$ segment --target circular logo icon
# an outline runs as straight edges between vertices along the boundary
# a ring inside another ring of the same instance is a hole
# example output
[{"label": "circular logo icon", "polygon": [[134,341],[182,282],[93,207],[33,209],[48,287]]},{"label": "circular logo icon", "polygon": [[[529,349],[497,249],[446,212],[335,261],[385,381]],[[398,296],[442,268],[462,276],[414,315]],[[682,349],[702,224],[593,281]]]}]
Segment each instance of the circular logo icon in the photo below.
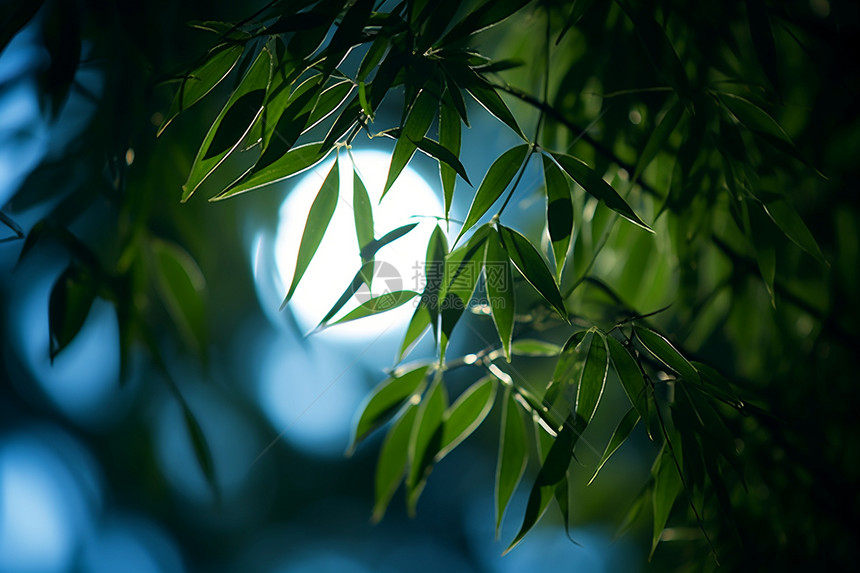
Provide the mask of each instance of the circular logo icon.
[{"label": "circular logo icon", "polygon": [[373,287],[372,291],[367,285],[367,281],[363,283],[354,294],[354,298],[361,304],[365,304],[372,298],[380,296],[389,293],[399,291],[403,289],[403,281],[396,267],[390,263],[383,261],[375,260],[373,266],[370,281]]}]

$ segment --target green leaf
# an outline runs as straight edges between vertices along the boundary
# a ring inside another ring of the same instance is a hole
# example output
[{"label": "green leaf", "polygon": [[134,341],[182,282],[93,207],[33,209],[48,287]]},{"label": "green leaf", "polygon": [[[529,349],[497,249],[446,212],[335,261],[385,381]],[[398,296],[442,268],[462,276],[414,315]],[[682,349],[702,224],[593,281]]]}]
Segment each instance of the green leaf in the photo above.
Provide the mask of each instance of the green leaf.
[{"label": "green leaf", "polygon": [[698,371],[692,365],[666,338],[652,330],[637,326],[633,328],[636,335],[648,352],[679,375],[684,379],[696,382],[701,382]]},{"label": "green leaf", "polygon": [[420,395],[424,388],[429,365],[424,365],[387,379],[376,388],[363,407],[352,438],[348,453],[352,453],[356,445],[374,430],[383,424],[414,395]]},{"label": "green leaf", "polygon": [[263,186],[282,181],[303,172],[319,163],[328,155],[328,151],[321,153],[319,141],[292,148],[277,160],[259,171],[255,170],[235,182],[221,193],[214,197],[209,201],[220,201]]},{"label": "green leaf", "polygon": [[[438,132],[439,143],[442,148],[449,151],[459,163],[459,157],[461,145],[461,127],[460,118],[453,102],[449,87],[440,104]],[[439,166],[445,205],[445,216],[447,222],[455,188],[456,175],[460,170],[449,161],[440,161]],[[464,171],[460,174],[467,183],[471,184],[465,174],[465,169],[460,166]]]},{"label": "green leaf", "polygon": [[765,212],[787,237],[802,249],[823,263],[827,263],[814,237],[797,212],[786,200],[779,198],[774,198],[763,202]]},{"label": "green leaf", "polygon": [[471,185],[470,181],[464,167],[455,154],[444,147],[434,140],[425,137],[414,142],[418,149],[439,162],[440,167],[449,167],[455,174],[459,174],[467,183]]},{"label": "green leaf", "polygon": [[[379,64],[390,44],[390,38],[380,34],[374,40],[363,58],[356,76],[356,80],[362,85],[365,81],[372,70]],[[372,108],[370,115],[372,118]]]},{"label": "green leaf", "polygon": [[158,137],[166,128],[182,111],[186,110],[199,101],[215,88],[234,68],[244,50],[244,46],[235,44],[222,44],[215,47],[207,57],[205,62],[182,79],[180,86],[166,115],[157,132]]},{"label": "green leaf", "polygon": [[303,129],[303,133],[308,131],[317,125],[326,118],[330,116],[335,110],[343,104],[352,92],[354,86],[352,82],[348,80],[344,80],[338,82],[327,88],[321,93],[309,117],[307,124]]},{"label": "green leaf", "polygon": [[656,459],[651,471],[654,480],[653,501],[653,530],[651,556],[659,542],[675,500],[682,490],[682,482],[673,458],[671,449],[665,443],[662,452]]},{"label": "green leaf", "polygon": [[776,250],[779,242],[777,230],[773,222],[766,214],[762,205],[754,201],[744,201],[741,208],[745,233],[754,248],[756,261],[768,292],[771,298],[771,305],[776,306],[774,286],[776,268]]},{"label": "green leaf", "polygon": [[426,254],[424,272],[425,284],[421,302],[428,310],[428,321],[433,327],[435,335],[438,327],[438,319],[441,305],[442,289],[447,286],[444,282],[445,278],[445,259],[448,254],[447,236],[438,224],[429,238]]},{"label": "green leaf", "polygon": [[646,385],[644,377],[635,359],[627,349],[617,340],[611,336],[606,336],[606,341],[613,366],[624,390],[630,402],[641,418],[647,421],[648,417],[646,402]]},{"label": "green leaf", "polygon": [[512,342],[511,347],[511,354],[520,356],[535,357],[553,357],[558,355],[561,351],[561,347],[555,344],[540,340],[534,339],[519,339]]},{"label": "green leaf", "polygon": [[431,314],[426,304],[421,301],[418,305],[410,321],[399,352],[397,360],[400,361],[407,355],[418,340],[430,326],[431,322]]},{"label": "green leaf", "polygon": [[480,425],[489,413],[494,403],[497,385],[495,377],[487,376],[476,382],[462,393],[454,403],[446,411],[443,418],[442,438],[439,449],[433,461],[438,462],[474,432]]},{"label": "green leaf", "polygon": [[530,493],[524,518],[521,528],[512,542],[502,555],[507,553],[520,543],[525,536],[539,520],[547,508],[549,503],[555,496],[556,485],[564,479],[577,438],[572,421],[568,420],[559,432],[548,453]]},{"label": "green leaf", "polygon": [[677,100],[669,109],[662,118],[660,122],[654,129],[637,161],[633,177],[633,181],[637,181],[646,168],[663,148],[680,121],[684,111],[683,101]]},{"label": "green leaf", "polygon": [[187,201],[202,183],[239,145],[248,133],[262,110],[272,71],[272,58],[268,49],[263,49],[257,57],[251,67],[229,99],[210,128],[196,156],[186,183],[182,187],[182,202]]},{"label": "green leaf", "polygon": [[592,336],[577,389],[576,402],[577,423],[584,425],[590,422],[597,408],[605,386],[609,363],[604,336],[596,330]]},{"label": "green leaf", "polygon": [[184,400],[180,400],[183,412],[183,417],[189,436],[196,459],[207,482],[217,497],[218,493],[214,462],[211,452],[202,429],[197,420]]},{"label": "green leaf", "polygon": [[50,359],[52,363],[54,359],[76,336],[86,320],[97,293],[97,286],[90,272],[79,265],[73,263],[58,277],[52,289],[49,300]]},{"label": "green leaf", "polygon": [[372,519],[375,523],[381,520],[398,486],[403,479],[407,468],[410,439],[417,414],[418,408],[415,403],[410,403],[403,415],[395,421],[388,433],[381,449],[376,468],[375,485],[375,499]]},{"label": "green leaf", "polygon": [[354,220],[358,247],[362,250],[374,240],[374,231],[373,212],[368,194],[367,189],[357,171],[354,168],[353,195],[353,202]]},{"label": "green leaf", "polygon": [[553,276],[548,269],[543,258],[527,238],[512,229],[499,225],[499,232],[502,244],[513,264],[522,275],[549,304],[556,310],[563,319],[567,322],[567,313],[562,296],[559,291]]},{"label": "green leaf", "polygon": [[644,223],[622,197],[608,184],[604,181],[601,175],[577,158],[561,153],[552,153],[553,157],[570,177],[591,195],[626,219],[649,232],[653,232],[649,226]]},{"label": "green leaf", "polygon": [[589,485],[593,482],[602,468],[608,460],[627,439],[641,418],[635,408],[631,408],[625,415],[619,423],[614,431],[600,460],[588,484]]},{"label": "green leaf", "polygon": [[387,193],[409,161],[417,148],[416,141],[423,139],[431,124],[438,108],[438,99],[426,89],[422,89],[412,104],[409,110],[393,152],[388,174],[382,197]]},{"label": "green leaf", "polygon": [[508,150],[495,160],[487,172],[474,197],[462,228],[455,242],[458,242],[464,233],[471,229],[498,199],[509,185],[527,157],[529,150],[529,144],[522,144]]},{"label": "green leaf", "polygon": [[431,470],[434,458],[439,450],[443,433],[443,418],[448,402],[447,393],[441,378],[438,374],[420,405],[414,426],[413,426],[408,449],[410,464],[406,482],[407,488],[407,508],[410,515],[414,515],[416,505]]},{"label": "green leaf", "polygon": [[556,264],[556,276],[560,279],[565,261],[573,229],[573,207],[569,185],[561,169],[546,155],[542,155],[543,166],[547,199],[547,224]]},{"label": "green leaf", "polygon": [[322,88],[322,75],[315,75],[300,84],[293,92],[289,94],[283,108],[278,114],[277,106],[286,91],[283,87],[272,104],[267,103],[263,118],[267,121],[263,131],[263,152],[253,167],[252,172],[258,172],[271,165],[290,150],[304,130],[315,102]]},{"label": "green leaf", "polygon": [[350,299],[356,294],[363,284],[368,284],[373,274],[375,266],[375,261],[370,260],[362,264],[362,265],[345,291],[329,311],[320,322],[317,328],[321,328],[343,308]]},{"label": "green leaf", "polygon": [[498,456],[495,479],[496,523],[496,537],[498,537],[502,519],[508,504],[526,468],[528,457],[528,449],[526,441],[526,426],[521,412],[512,394],[510,387],[506,386],[503,401]]},{"label": "green leaf", "polygon": [[465,86],[467,90],[481,106],[485,109],[492,115],[507,125],[519,136],[525,140],[529,140],[522,131],[512,113],[497,92],[495,88],[490,86],[482,77],[479,81],[472,82]]},{"label": "green leaf", "polygon": [[339,175],[338,158],[336,158],[317,195],[310,209],[300,245],[295,269],[290,287],[281,307],[282,310],[292,297],[302,277],[307,269],[323,238],[336,207],[339,193]]},{"label": "green leaf", "polygon": [[397,228],[387,233],[379,239],[373,240],[363,247],[360,253],[363,259],[369,259],[375,255],[381,248],[405,235],[418,226],[419,223],[411,223]]},{"label": "green leaf", "polygon": [[183,339],[188,346],[198,352],[205,352],[207,344],[207,325],[205,304],[201,295],[206,285],[203,273],[189,253],[177,245],[159,240],[153,240],[152,249],[155,265],[155,285],[162,301]]},{"label": "green leaf", "polygon": [[408,302],[420,294],[409,290],[400,290],[385,293],[366,301],[333,324],[339,324],[355,320],[388,311],[400,306]]},{"label": "green leaf", "polygon": [[452,43],[496,25],[525,7],[532,0],[487,0],[468,14],[446,34],[441,43],[443,45]]},{"label": "green leaf", "polygon": [[515,302],[511,264],[499,238],[498,232],[491,230],[487,238],[483,265],[484,269],[486,290],[492,313],[492,317],[498,333],[507,361],[511,362],[511,343],[513,331],[515,311]]}]

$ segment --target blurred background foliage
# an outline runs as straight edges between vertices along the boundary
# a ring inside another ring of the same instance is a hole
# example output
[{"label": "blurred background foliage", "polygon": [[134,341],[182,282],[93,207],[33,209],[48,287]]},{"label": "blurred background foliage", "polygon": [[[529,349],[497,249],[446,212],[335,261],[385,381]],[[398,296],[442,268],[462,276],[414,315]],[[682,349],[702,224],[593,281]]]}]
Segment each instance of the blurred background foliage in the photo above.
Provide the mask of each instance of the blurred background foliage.
[{"label": "blurred background foliage", "polygon": [[[225,202],[207,203],[253,162],[232,156],[187,202],[179,202],[198,147],[241,76],[233,74],[155,138],[169,111],[178,78],[200,63],[228,22],[250,22],[282,7],[221,2],[48,1],[6,3],[0,35],[0,321],[3,326],[0,397],[0,571],[397,571],[402,570],[523,571],[554,567],[621,570],[773,569],[820,565],[839,571],[858,561],[853,526],[860,510],[856,371],[858,264],[858,7],[849,1],[734,2],[498,2],[499,11],[522,9],[468,42],[496,63],[483,71],[529,137],[541,118],[541,148],[580,157],[614,187],[655,233],[630,225],[578,187],[573,188],[574,236],[560,284],[574,327],[561,324],[534,290],[517,279],[518,326],[515,336],[562,344],[572,332],[662,310],[636,323],[660,330],[687,356],[722,372],[750,409],[719,408],[733,452],[719,460],[705,437],[688,449],[722,479],[679,496],[653,555],[649,494],[651,463],[659,453],[640,425],[591,485],[586,486],[614,427],[629,405],[612,371],[598,412],[571,466],[570,515],[554,512],[509,555],[498,557],[515,534],[540,466],[534,454],[502,527],[502,542],[493,542],[493,487],[501,408],[432,472],[414,520],[395,502],[381,522],[370,526],[379,435],[343,459],[360,399],[383,378],[401,345],[396,335],[367,346],[323,334],[309,337],[290,309],[275,313],[286,286],[275,282],[272,246],[293,182],[279,183]],[[459,158],[475,186],[458,179],[451,209],[452,222],[465,219],[478,182],[496,157],[523,140],[471,100]],[[542,172],[533,160],[525,170],[504,218],[552,260]],[[464,318],[451,341],[450,360],[498,345],[493,320],[478,311]],[[517,356],[510,367],[542,392],[555,364],[545,357]],[[377,108],[371,132],[397,126],[409,92],[398,87]],[[418,154],[409,165],[443,198],[436,162]],[[453,397],[480,377],[476,369],[455,368],[444,378]],[[391,140],[359,136],[353,147],[392,152]],[[337,68],[354,75],[368,46],[360,45]],[[478,3],[448,3],[450,22],[467,17]],[[432,357],[433,345],[424,339],[412,354]],[[337,114],[317,128],[323,138]],[[566,520],[578,546],[565,539]]]}]

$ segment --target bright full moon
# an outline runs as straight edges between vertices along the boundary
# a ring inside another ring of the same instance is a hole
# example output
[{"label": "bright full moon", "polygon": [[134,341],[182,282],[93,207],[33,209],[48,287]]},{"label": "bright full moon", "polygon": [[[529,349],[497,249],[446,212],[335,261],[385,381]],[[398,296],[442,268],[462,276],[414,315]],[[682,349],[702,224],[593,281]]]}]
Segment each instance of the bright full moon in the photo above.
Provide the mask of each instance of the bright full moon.
[{"label": "bright full moon", "polygon": [[[357,171],[365,185],[373,208],[375,239],[399,227],[413,222],[420,224],[406,235],[380,249],[375,256],[376,261],[384,264],[375,278],[370,294],[375,297],[387,291],[420,289],[416,276],[422,275],[428,239],[437,221],[443,214],[439,199],[426,181],[414,170],[407,166],[381,202],[380,198],[387,176],[391,154],[376,151],[353,151],[354,164],[347,153],[341,151],[339,158],[340,187],[338,204],[321,244],[288,306],[304,333],[314,329],[350,284],[361,265],[353,212],[353,168]],[[300,242],[310,208],[335,159],[329,159],[307,173],[299,180],[282,205],[274,244],[275,282],[283,297],[292,281]],[[406,324],[414,311],[413,304],[408,303],[398,308],[378,315],[331,327],[326,332],[326,336],[354,339],[380,335]],[[335,321],[359,305],[354,298],[335,316]]]}]

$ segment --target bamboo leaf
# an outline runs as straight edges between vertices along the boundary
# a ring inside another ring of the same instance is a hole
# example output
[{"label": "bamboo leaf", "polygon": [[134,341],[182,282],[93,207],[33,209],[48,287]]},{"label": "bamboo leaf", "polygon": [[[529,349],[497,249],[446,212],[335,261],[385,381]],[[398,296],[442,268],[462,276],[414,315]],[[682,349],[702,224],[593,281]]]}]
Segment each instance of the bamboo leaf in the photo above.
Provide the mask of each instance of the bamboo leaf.
[{"label": "bamboo leaf", "polygon": [[591,195],[601,201],[607,206],[629,221],[646,230],[653,233],[652,229],[640,219],[629,205],[610,185],[606,183],[600,175],[579,159],[560,153],[551,153],[553,157],[570,177]]},{"label": "bamboo leaf", "polygon": [[404,405],[411,396],[421,393],[425,385],[429,365],[424,365],[419,367],[389,378],[380,384],[366,401],[356,425],[348,452],[350,455],[354,450],[356,445],[373,431],[382,425],[400,408]]},{"label": "bamboo leaf", "polygon": [[362,250],[374,240],[374,231],[373,212],[367,189],[357,171],[355,170],[353,161],[354,176],[353,185],[353,203],[354,219],[357,241],[360,250]]},{"label": "bamboo leaf", "polygon": [[336,207],[339,193],[339,176],[338,159],[336,158],[317,195],[310,209],[300,244],[295,269],[290,287],[281,307],[282,310],[292,297],[302,277],[307,269],[323,238]]},{"label": "bamboo leaf", "polygon": [[428,90],[422,89],[412,104],[409,110],[393,152],[388,174],[382,197],[387,193],[402,171],[406,166],[417,148],[416,141],[423,139],[431,124],[438,108],[438,99]]},{"label": "bamboo leaf", "polygon": [[387,233],[379,239],[372,240],[361,249],[361,255],[363,259],[369,259],[375,255],[379,250],[388,244],[402,237],[418,226],[419,223],[411,223],[397,228]]},{"label": "bamboo leaf", "polygon": [[573,230],[573,207],[569,185],[561,169],[546,155],[542,155],[546,194],[547,198],[547,224],[556,264],[556,277],[560,279]]},{"label": "bamboo leaf", "polygon": [[303,172],[319,163],[328,155],[329,150],[321,154],[319,141],[292,148],[280,158],[258,171],[252,171],[235,182],[219,194],[214,197],[209,201],[220,201],[257,188],[284,180]]},{"label": "bamboo leaf", "polygon": [[621,420],[614,431],[600,460],[588,484],[589,485],[593,482],[602,468],[608,460],[620,447],[627,439],[641,418],[635,408],[631,408]]},{"label": "bamboo leaf", "polygon": [[532,357],[549,357],[558,356],[561,350],[560,346],[545,341],[534,339],[519,339],[512,342],[511,347],[511,353],[514,355]]},{"label": "bamboo leaf", "polygon": [[669,447],[664,445],[662,452],[656,459],[651,471],[654,480],[653,501],[653,530],[651,556],[659,542],[675,500],[682,490],[682,482],[674,461]]},{"label": "bamboo leaf", "polygon": [[410,439],[417,414],[419,408],[412,402],[402,416],[395,421],[388,433],[380,451],[376,469],[375,484],[375,498],[372,519],[375,523],[381,520],[398,486],[403,479],[407,468]]},{"label": "bamboo leaf", "polygon": [[701,382],[698,371],[693,366],[666,338],[652,330],[637,326],[633,328],[636,335],[648,352],[679,375],[684,379],[696,382]]},{"label": "bamboo leaf", "polygon": [[491,230],[486,241],[485,254],[483,262],[487,295],[490,304],[493,320],[500,338],[507,361],[511,362],[511,343],[513,331],[515,311],[515,302],[511,264],[499,238],[498,232]]},{"label": "bamboo leaf", "polygon": [[263,49],[258,56],[210,128],[196,156],[186,183],[182,187],[182,202],[187,201],[203,182],[239,145],[248,133],[262,111],[266,92],[271,78],[272,58],[268,49]]},{"label": "bamboo leaf", "polygon": [[[460,119],[454,105],[449,87],[440,104],[438,132],[439,143],[442,148],[450,151],[458,164],[461,144],[461,126]],[[445,216],[447,221],[455,187],[456,175],[459,171],[453,163],[440,161],[439,165],[445,206]],[[465,174],[465,167],[460,176],[471,185]]]},{"label": "bamboo leaf", "polygon": [[611,336],[607,336],[606,341],[613,367],[630,402],[642,419],[648,421],[648,414],[645,399],[646,386],[644,377],[635,359],[625,347],[617,340]]},{"label": "bamboo leaf", "polygon": [[408,326],[398,356],[397,360],[400,361],[407,355],[417,342],[418,340],[430,326],[431,322],[431,317],[429,309],[422,299],[417,306]]},{"label": "bamboo leaf", "polygon": [[388,292],[368,300],[342,318],[333,324],[339,324],[355,320],[388,311],[403,305],[420,294],[409,290],[401,290]]},{"label": "bamboo leaf", "polygon": [[73,263],[58,277],[51,291],[48,308],[50,340],[50,358],[51,362],[76,336],[86,320],[97,293],[97,286],[91,274],[85,268]]},{"label": "bamboo leaf", "polygon": [[567,320],[567,313],[564,302],[557,285],[544,260],[539,253],[523,235],[509,228],[499,225],[499,232],[502,244],[513,264],[522,275],[549,304],[554,308],[565,321]]},{"label": "bamboo leaf", "polygon": [[576,404],[577,423],[584,426],[590,422],[597,408],[605,386],[609,363],[604,335],[595,331],[592,336],[577,389]]},{"label": "bamboo leaf", "polygon": [[666,143],[678,124],[684,112],[684,106],[682,100],[677,100],[669,109],[662,118],[660,122],[654,129],[637,161],[633,177],[633,181],[637,181],[646,168],[661,150],[665,147]]},{"label": "bamboo leaf", "polygon": [[207,330],[206,309],[202,294],[205,287],[205,279],[201,270],[189,253],[177,245],[159,240],[153,240],[152,247],[155,265],[155,284],[160,297],[170,316],[188,346],[198,352],[205,352],[207,345]]},{"label": "bamboo leaf", "polygon": [[443,433],[443,418],[448,402],[447,393],[441,379],[438,374],[420,405],[412,431],[408,448],[410,465],[406,480],[407,492],[407,508],[410,515],[414,515],[416,505],[431,470],[434,458],[438,452],[440,447]]},{"label": "bamboo leaf", "polygon": [[510,387],[506,387],[503,399],[498,457],[495,479],[496,525],[495,530],[498,537],[502,519],[508,504],[526,468],[528,457],[528,450],[526,440],[526,429],[522,414],[512,394]]},{"label": "bamboo leaf", "polygon": [[438,462],[473,433],[484,420],[492,408],[495,398],[497,384],[495,378],[491,376],[486,376],[467,388],[446,411],[443,417],[442,437],[439,449],[433,461]]},{"label": "bamboo leaf", "polygon": [[462,235],[474,226],[504,192],[528,156],[529,144],[522,144],[508,150],[495,160],[487,172],[474,197],[462,228],[457,238],[457,243]]},{"label": "bamboo leaf", "polygon": [[470,186],[471,184],[464,167],[455,154],[444,147],[439,143],[424,136],[421,140],[415,140],[413,143],[423,152],[439,162],[440,168],[444,167],[452,169],[454,173],[460,175]]}]

